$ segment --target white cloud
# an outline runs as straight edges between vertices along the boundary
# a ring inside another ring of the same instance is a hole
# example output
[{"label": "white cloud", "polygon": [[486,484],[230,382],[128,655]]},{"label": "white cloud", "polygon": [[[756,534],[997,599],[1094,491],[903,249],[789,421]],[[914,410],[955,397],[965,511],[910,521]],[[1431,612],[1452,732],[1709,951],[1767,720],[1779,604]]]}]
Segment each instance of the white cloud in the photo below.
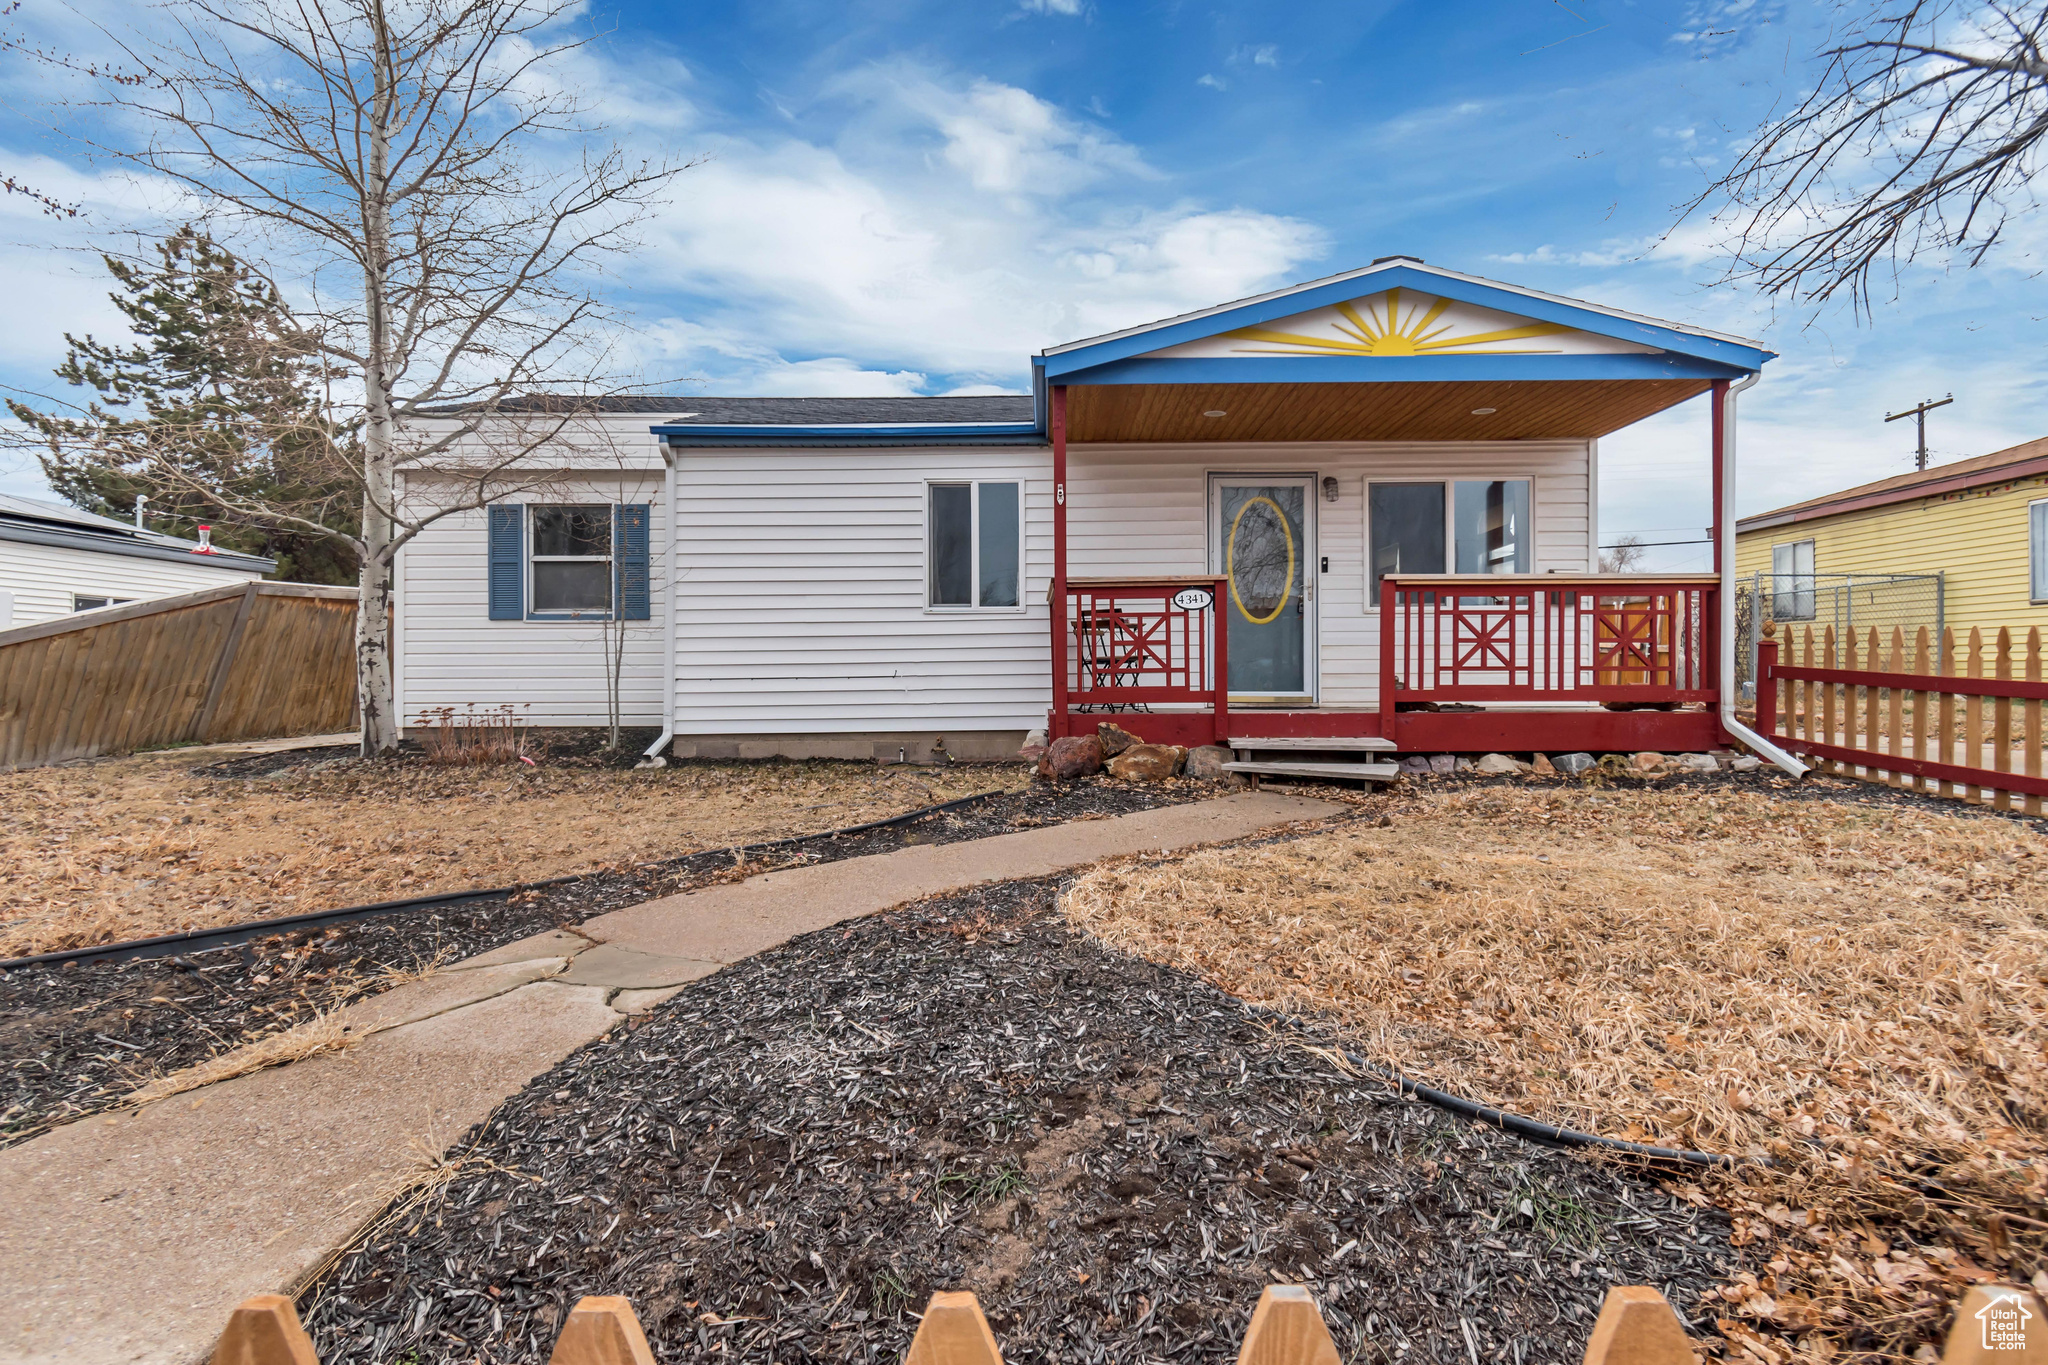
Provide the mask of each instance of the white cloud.
[{"label": "white cloud", "polygon": [[1212,73],[1205,73],[1194,82],[1199,86],[1221,91],[1228,88],[1227,82],[1219,78]]},{"label": "white cloud", "polygon": [[1022,0],[1021,9],[1025,12],[1066,16],[1078,16],[1082,11],[1081,0]]},{"label": "white cloud", "polygon": [[1241,45],[1232,51],[1229,61],[1235,65],[1248,64],[1273,68],[1279,67],[1279,47],[1275,44],[1259,44],[1255,45]]},{"label": "white cloud", "polygon": [[717,142],[712,161],[683,177],[634,271],[642,316],[691,315],[691,324],[663,323],[664,355],[742,379],[765,373],[758,359],[729,354],[738,339],[780,355],[859,357],[865,373],[924,374],[949,387],[978,383],[1013,390],[1027,377],[1027,355],[1045,346],[1250,294],[1300,276],[1327,245],[1321,229],[1292,218],[1197,203],[1150,204],[1156,179],[1134,147],[1017,88],[902,67],[863,72],[834,91],[856,104],[847,134],[833,148],[799,140]]}]

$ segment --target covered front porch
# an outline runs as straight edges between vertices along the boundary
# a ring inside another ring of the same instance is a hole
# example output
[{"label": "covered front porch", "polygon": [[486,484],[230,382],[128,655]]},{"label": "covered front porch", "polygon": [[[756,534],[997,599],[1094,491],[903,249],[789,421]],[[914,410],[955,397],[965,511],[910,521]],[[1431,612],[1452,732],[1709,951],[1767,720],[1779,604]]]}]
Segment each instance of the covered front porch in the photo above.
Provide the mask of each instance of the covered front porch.
[{"label": "covered front porch", "polygon": [[[1047,352],[1038,360],[1054,463],[1050,738],[1091,732],[1106,718],[1147,741],[1264,750],[1420,752],[1707,751],[1747,735],[1729,730],[1725,566],[1732,558],[1733,389],[1747,384],[1770,353],[1750,344],[1396,260],[1294,290]],[[1715,510],[1713,574],[1615,575],[1597,573],[1598,437],[1703,395],[1712,404],[1711,445],[1697,461]]]}]

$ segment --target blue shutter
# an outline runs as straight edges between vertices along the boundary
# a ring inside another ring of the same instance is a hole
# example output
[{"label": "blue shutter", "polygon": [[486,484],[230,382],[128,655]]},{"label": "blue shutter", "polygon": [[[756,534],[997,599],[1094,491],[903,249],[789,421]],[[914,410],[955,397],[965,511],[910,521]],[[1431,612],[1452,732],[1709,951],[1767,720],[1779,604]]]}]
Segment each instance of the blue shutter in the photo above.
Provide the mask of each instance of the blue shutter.
[{"label": "blue shutter", "polygon": [[617,505],[614,510],[614,551],[620,619],[638,621],[651,620],[649,564],[650,554],[649,505],[643,504]]},{"label": "blue shutter", "polygon": [[517,504],[493,504],[488,507],[488,580],[489,620],[520,620],[524,618],[524,506]]}]

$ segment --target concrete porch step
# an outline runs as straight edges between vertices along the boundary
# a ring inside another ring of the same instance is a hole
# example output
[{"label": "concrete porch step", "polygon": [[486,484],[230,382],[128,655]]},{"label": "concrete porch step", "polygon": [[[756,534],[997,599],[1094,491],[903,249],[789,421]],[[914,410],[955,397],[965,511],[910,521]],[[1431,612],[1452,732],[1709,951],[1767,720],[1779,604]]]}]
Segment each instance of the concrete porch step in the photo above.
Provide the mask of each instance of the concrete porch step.
[{"label": "concrete porch step", "polygon": [[1262,775],[1344,779],[1349,780],[1387,782],[1395,780],[1399,772],[1397,765],[1389,763],[1363,762],[1263,761],[1235,761],[1222,764],[1223,771],[1256,776]]},{"label": "concrete porch step", "polygon": [[1390,752],[1396,749],[1394,741],[1378,736],[1359,736],[1355,737],[1231,737],[1226,742],[1233,750],[1349,752],[1359,751]]}]

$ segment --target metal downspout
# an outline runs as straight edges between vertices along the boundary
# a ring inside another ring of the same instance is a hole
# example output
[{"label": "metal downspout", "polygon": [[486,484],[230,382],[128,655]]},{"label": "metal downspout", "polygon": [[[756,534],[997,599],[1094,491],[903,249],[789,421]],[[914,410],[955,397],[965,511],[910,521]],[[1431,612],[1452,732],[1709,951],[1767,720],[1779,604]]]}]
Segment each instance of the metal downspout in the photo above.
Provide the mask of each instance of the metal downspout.
[{"label": "metal downspout", "polygon": [[1759,371],[1731,384],[1725,392],[1722,428],[1722,449],[1714,453],[1722,469],[1722,505],[1717,511],[1720,568],[1718,637],[1723,644],[1719,652],[1719,720],[1724,730],[1793,777],[1802,777],[1810,770],[1807,765],[1739,721],[1735,716],[1736,696],[1735,582],[1736,424],[1735,395],[1758,382]]},{"label": "metal downspout", "polygon": [[664,559],[666,580],[662,590],[664,658],[662,690],[663,706],[663,727],[657,739],[645,750],[641,761],[636,767],[650,768],[667,766],[664,751],[674,738],[676,657],[676,548],[678,540],[675,489],[676,448],[665,440],[660,444],[665,465],[663,489],[666,542]]}]

